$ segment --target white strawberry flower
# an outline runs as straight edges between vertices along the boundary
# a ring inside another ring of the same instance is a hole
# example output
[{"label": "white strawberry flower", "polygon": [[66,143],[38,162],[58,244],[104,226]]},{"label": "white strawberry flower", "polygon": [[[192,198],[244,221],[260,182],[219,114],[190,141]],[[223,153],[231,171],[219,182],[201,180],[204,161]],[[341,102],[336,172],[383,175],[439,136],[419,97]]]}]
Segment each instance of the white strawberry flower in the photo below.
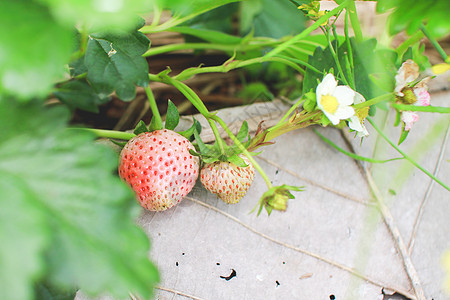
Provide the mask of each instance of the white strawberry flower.
[{"label": "white strawberry flower", "polygon": [[[364,137],[369,135],[369,133],[366,128],[364,124],[364,120],[367,115],[367,111],[364,115],[360,115],[356,114],[349,118],[348,123],[349,128],[353,130],[357,131],[357,136],[360,137]],[[364,97],[359,93],[355,91],[354,104],[358,104],[366,101]]]},{"label": "white strawberry flower", "polygon": [[337,81],[332,74],[327,74],[316,88],[316,96],[318,108],[323,111],[326,117],[330,120],[333,125],[339,124],[340,120],[344,120],[354,116],[355,112],[351,106],[354,102],[355,92],[347,86],[339,86]]},{"label": "white strawberry flower", "polygon": [[[400,67],[395,77],[396,82],[395,91],[401,103],[410,104],[417,106],[430,106],[430,96],[427,84],[431,77],[426,77],[412,87],[409,86],[419,77],[419,67],[412,59],[408,59]],[[410,111],[401,111],[401,121],[405,124],[404,130],[409,131],[412,127],[413,124],[419,120],[419,116],[416,112]]]}]

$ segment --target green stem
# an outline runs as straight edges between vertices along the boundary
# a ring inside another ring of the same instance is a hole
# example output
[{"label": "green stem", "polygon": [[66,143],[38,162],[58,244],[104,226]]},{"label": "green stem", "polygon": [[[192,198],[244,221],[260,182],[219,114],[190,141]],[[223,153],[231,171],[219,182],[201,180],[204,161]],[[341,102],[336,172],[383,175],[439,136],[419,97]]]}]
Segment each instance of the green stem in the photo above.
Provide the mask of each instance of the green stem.
[{"label": "green stem", "polygon": [[392,103],[392,107],[398,110],[403,111],[419,111],[437,113],[450,113],[450,107],[429,106],[423,106],[409,105],[394,103]]},{"label": "green stem", "polygon": [[416,162],[408,155],[404,152],[383,133],[383,131],[378,128],[374,121],[373,121],[369,118],[367,118],[367,119],[373,127],[386,142],[391,146],[407,160],[416,167],[436,182],[449,191],[450,191],[450,188],[444,184],[441,180],[436,177]]},{"label": "green stem", "polygon": [[159,23],[162,15],[162,11],[158,6],[156,1],[154,1],[153,4],[153,19],[151,25],[152,26],[158,26]]},{"label": "green stem", "polygon": [[228,135],[235,144],[249,160],[255,168],[260,174],[264,180],[269,190],[273,187],[271,182],[267,175],[261,167],[247,150],[245,147],[236,137],[231,131],[222,119],[217,116],[213,115],[212,114],[211,119],[218,122]]},{"label": "green stem", "polygon": [[[279,41],[267,41],[265,42],[245,45],[239,44],[233,44],[229,45],[227,44],[205,43],[187,43],[173,44],[167,45],[151,48],[143,54],[144,57],[148,57],[170,52],[182,50],[216,50],[226,52],[240,51],[242,52],[249,51],[262,48],[276,45],[280,43]],[[308,55],[307,51],[303,51]]]},{"label": "green stem", "polygon": [[278,122],[275,126],[284,122],[296,109],[304,103],[303,97],[302,97],[293,105],[291,107],[286,113]]},{"label": "green stem", "polygon": [[346,62],[348,63],[347,70],[349,78],[350,86],[354,91],[356,88],[354,74],[354,67],[353,52],[348,29],[348,25],[349,13],[347,9],[345,16],[345,24],[344,29],[345,41],[347,45],[347,53],[345,53]]},{"label": "green stem", "polygon": [[361,28],[357,14],[355,3],[354,1],[350,1],[352,2],[347,6],[347,10],[349,13],[349,15],[351,23],[355,36],[356,41],[358,42],[362,42],[363,40],[363,36]]},{"label": "green stem", "polygon": [[307,127],[315,123],[313,122],[307,122],[317,117],[322,113],[320,110],[317,110],[306,114],[299,113],[298,117],[282,122],[277,123],[276,125],[271,127],[260,133],[256,136],[251,139],[251,144],[247,147],[253,151],[262,146],[273,139],[281,135],[294,130]]},{"label": "green stem", "polygon": [[156,129],[161,129],[163,128],[163,124],[162,119],[159,112],[153,93],[150,88],[150,87],[146,86],[148,87],[144,88],[148,98],[151,110],[152,111]]},{"label": "green stem", "polygon": [[354,109],[359,109],[380,103],[391,99],[394,95],[394,93],[388,93],[376,97],[361,103],[354,105],[353,106]]},{"label": "green stem", "polygon": [[[183,93],[186,97],[208,121],[215,135],[217,141],[220,143],[222,142],[220,135],[214,121],[218,122],[228,135],[238,147],[248,158],[255,168],[261,175],[266,183],[269,189],[273,187],[270,180],[258,163],[254,160],[252,156],[247,150],[243,144],[238,140],[225,123],[222,119],[215,115],[210,113],[204,105],[200,98],[186,85],[173,79],[166,75],[162,78],[154,75],[149,78],[152,79],[159,79],[155,81],[157,81],[166,83],[172,85],[178,89]],[[218,144],[221,145],[223,148],[223,144]]]},{"label": "green stem", "polygon": [[[319,74],[323,74],[324,73],[313,66],[305,62],[301,61],[301,60],[286,56],[282,55],[277,55],[277,57],[285,60],[290,61],[299,65],[301,65],[305,67],[306,68],[310,69],[310,70]],[[289,50],[286,50],[286,52],[289,52]]]},{"label": "green stem", "polygon": [[[324,31],[324,32],[327,38],[329,48],[331,53],[339,72],[342,76],[341,78],[343,82],[345,85],[349,85],[339,61],[339,59],[335,50],[332,44],[332,43],[329,30]],[[336,38],[336,48],[338,48],[339,44],[339,42]]]},{"label": "green stem", "polygon": [[248,66],[254,64],[260,64],[264,62],[281,62],[293,68],[299,72],[303,74],[304,70],[294,63],[290,61],[280,57],[257,57],[248,60],[240,61],[236,61],[230,60],[219,66],[204,67],[202,68],[200,67],[190,68],[183,71],[179,74],[173,77],[174,80],[183,81],[188,79],[198,74],[207,73],[225,73],[231,70]]},{"label": "green stem", "polygon": [[320,27],[324,22],[351,3],[352,3],[352,0],[345,0],[344,2],[318,19],[314,24],[304,30],[299,34],[293,37],[289,40],[281,44],[268,53],[265,57],[272,57],[283,51],[295,43],[309,35],[312,32]]},{"label": "green stem", "polygon": [[434,47],[441,56],[445,62],[447,60],[448,56],[445,52],[444,50],[437,41],[429,32],[423,24],[421,26],[421,30],[429,40]]},{"label": "green stem", "polygon": [[402,57],[409,47],[414,44],[421,40],[424,36],[423,32],[421,31],[417,31],[417,32],[406,40],[399,46],[398,46],[396,50],[400,58],[401,57]]},{"label": "green stem", "polygon": [[137,135],[133,133],[110,130],[97,129],[87,128],[70,128],[73,129],[88,131],[94,133],[97,137],[110,138],[112,139],[129,140]]},{"label": "green stem", "polygon": [[219,131],[213,119],[208,119],[208,122],[212,130],[215,137],[216,142],[218,145],[220,150],[220,154],[225,155],[225,149],[224,142],[220,135]]}]

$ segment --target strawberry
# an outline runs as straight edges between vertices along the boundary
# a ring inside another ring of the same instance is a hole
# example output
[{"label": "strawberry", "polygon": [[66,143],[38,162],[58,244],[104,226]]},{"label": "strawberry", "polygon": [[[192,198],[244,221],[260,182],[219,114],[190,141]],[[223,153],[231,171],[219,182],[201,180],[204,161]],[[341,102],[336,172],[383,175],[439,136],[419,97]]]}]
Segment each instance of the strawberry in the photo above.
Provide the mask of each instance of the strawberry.
[{"label": "strawberry", "polygon": [[151,132],[144,132],[131,139],[124,147],[120,155],[119,172],[120,177],[132,187],[141,206],[152,211],[162,211],[172,207],[181,201],[191,190],[195,185],[199,172],[199,159],[189,153],[189,149],[194,149],[193,145],[186,138],[171,130],[166,129],[162,129]]},{"label": "strawberry", "polygon": [[253,166],[246,157],[240,156],[245,162],[248,165],[244,167],[240,167],[229,161],[224,162],[222,161],[217,161],[210,163],[206,163],[201,170],[200,175],[200,180],[206,189],[215,194],[225,202],[229,204],[233,204],[238,203],[240,199],[244,196],[254,180],[255,170]]}]

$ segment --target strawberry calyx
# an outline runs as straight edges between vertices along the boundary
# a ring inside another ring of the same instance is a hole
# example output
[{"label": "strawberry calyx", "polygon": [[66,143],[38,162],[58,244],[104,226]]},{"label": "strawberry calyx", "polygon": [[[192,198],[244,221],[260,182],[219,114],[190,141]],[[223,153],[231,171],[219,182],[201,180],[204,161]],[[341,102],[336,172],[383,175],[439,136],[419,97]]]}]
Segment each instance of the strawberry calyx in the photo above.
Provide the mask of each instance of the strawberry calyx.
[{"label": "strawberry calyx", "polygon": [[[194,130],[193,135],[194,133],[195,141],[194,146],[196,149],[196,151],[192,150],[190,152],[192,155],[199,156],[204,164],[212,163],[217,161],[226,162],[230,162],[234,164],[239,167],[245,167],[248,165],[241,156],[242,152],[237,145],[227,145],[224,139],[217,135],[214,144],[205,144],[201,138],[198,130]],[[248,148],[250,141],[250,136],[248,132],[248,123],[244,121],[236,137],[242,145],[246,148]]]},{"label": "strawberry calyx", "polygon": [[[166,129],[174,131],[186,138],[191,142],[194,140],[194,132],[196,131],[201,132],[201,125],[194,117],[192,126],[188,129],[183,131],[175,131],[175,129],[179,123],[179,113],[174,103],[169,99],[168,104],[166,119],[165,123],[160,122],[160,117],[153,116],[150,123],[148,127],[143,120],[140,120],[134,129],[133,132],[136,136],[143,133],[147,132],[151,132],[162,129]],[[114,140],[115,139],[110,139],[111,142],[123,148],[127,143]]]},{"label": "strawberry calyx", "polygon": [[[293,199],[295,198],[290,191],[303,191],[305,187],[301,186],[301,187],[286,185],[282,185],[280,186],[276,186],[271,188],[263,194],[259,202],[259,209],[257,215],[259,215],[264,207],[265,208],[269,216],[273,210],[285,211],[287,208],[287,203],[289,199]],[[252,211],[253,211],[257,208],[255,207]]]}]

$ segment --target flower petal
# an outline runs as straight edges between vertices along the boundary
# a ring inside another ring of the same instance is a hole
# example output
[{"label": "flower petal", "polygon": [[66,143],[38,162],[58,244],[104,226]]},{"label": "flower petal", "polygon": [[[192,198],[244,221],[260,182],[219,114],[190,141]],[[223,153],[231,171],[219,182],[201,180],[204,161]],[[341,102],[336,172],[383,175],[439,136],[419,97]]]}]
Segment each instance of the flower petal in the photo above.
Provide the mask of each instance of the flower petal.
[{"label": "flower petal", "polygon": [[322,95],[332,95],[338,83],[335,79],[333,75],[334,74],[328,73],[323,79],[321,83],[317,86],[316,91],[316,95],[318,100],[320,99]]},{"label": "flower petal", "polygon": [[340,119],[347,119],[355,115],[355,111],[352,107],[343,105],[345,106],[339,106],[334,114],[334,116]]},{"label": "flower petal", "polygon": [[365,102],[366,100],[361,94],[355,91],[354,102],[354,104],[357,104]]},{"label": "flower petal", "polygon": [[361,123],[358,117],[357,116],[353,116],[347,121],[349,121],[348,125],[351,129],[360,132],[358,131],[363,131],[363,128]]},{"label": "flower petal", "polygon": [[413,124],[419,120],[419,117],[417,113],[409,111],[403,111],[401,115],[401,119],[405,124],[405,130],[408,131],[410,130]]},{"label": "flower petal", "polygon": [[398,95],[403,96],[403,93],[401,93],[401,90],[407,85],[415,80],[419,75],[419,67],[413,60],[409,59],[404,62],[403,63],[399,69],[395,77],[396,83],[395,89],[394,90]]},{"label": "flower petal", "polygon": [[334,115],[330,114],[325,111],[323,111],[326,117],[330,120],[333,125],[335,125],[339,124],[340,120],[339,118]]},{"label": "flower petal", "polygon": [[334,91],[333,96],[337,98],[338,102],[342,105],[349,105],[353,104],[355,96],[355,92],[350,88],[347,86],[337,86]]}]

